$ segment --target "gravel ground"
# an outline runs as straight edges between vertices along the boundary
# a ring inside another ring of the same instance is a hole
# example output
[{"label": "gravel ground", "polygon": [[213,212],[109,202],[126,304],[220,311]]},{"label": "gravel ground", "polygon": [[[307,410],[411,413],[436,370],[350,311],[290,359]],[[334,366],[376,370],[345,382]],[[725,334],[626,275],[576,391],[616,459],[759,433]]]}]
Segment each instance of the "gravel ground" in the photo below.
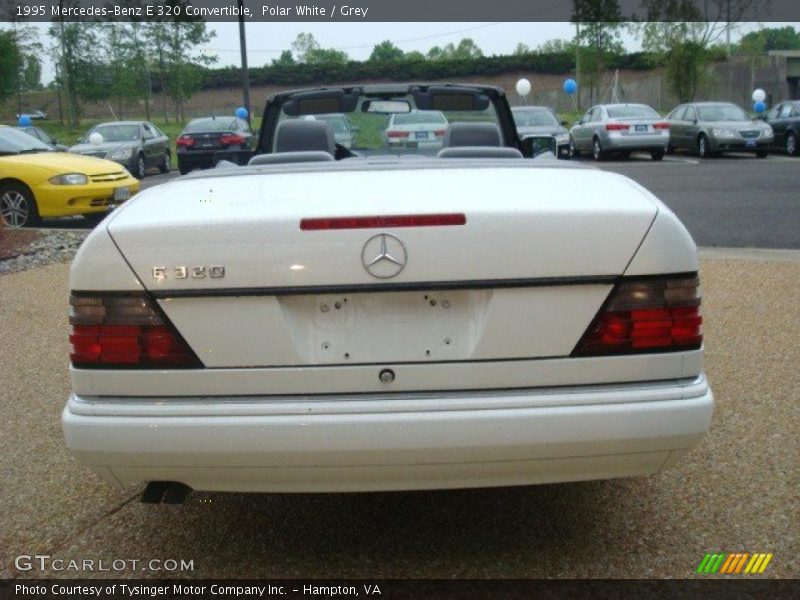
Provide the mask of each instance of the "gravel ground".
[{"label": "gravel ground", "polygon": [[[702,261],[708,373],[718,401],[711,433],[678,467],[648,478],[475,491],[316,495],[193,494],[185,505],[142,505],[134,499],[140,487],[117,493],[77,464],[65,451],[58,420],[69,386],[66,365],[67,265],[58,264],[0,277],[0,324],[1,406],[5,417],[0,428],[0,577],[21,576],[12,569],[15,555],[40,553],[67,559],[194,559],[195,570],[186,577],[691,577],[706,551],[774,552],[775,556],[763,577],[800,577],[800,479],[798,472],[800,416],[800,262],[715,259]],[[66,571],[48,576],[76,576]]]},{"label": "gravel ground", "polygon": [[[0,259],[0,274],[17,272],[54,263],[63,262],[71,260],[90,231],[75,230],[77,231],[48,231],[36,236],[31,242],[14,249],[15,257]],[[1,236],[10,236],[24,234],[29,234],[33,232],[24,230],[20,232],[12,231],[0,231]]]}]

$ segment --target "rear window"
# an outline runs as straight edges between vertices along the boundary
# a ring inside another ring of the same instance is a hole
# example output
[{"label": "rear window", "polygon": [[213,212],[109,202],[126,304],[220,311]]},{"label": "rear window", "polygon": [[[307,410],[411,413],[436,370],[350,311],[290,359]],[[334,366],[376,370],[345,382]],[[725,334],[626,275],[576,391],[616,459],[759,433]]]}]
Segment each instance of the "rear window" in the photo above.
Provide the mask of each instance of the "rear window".
[{"label": "rear window", "polygon": [[437,111],[416,111],[414,112],[394,115],[393,124],[396,125],[412,125],[433,123],[436,124],[445,124],[446,120],[443,114]]},{"label": "rear window", "polygon": [[219,119],[205,118],[191,121],[185,128],[185,133],[205,132],[209,131],[213,132],[220,131],[231,131],[236,129],[236,121],[233,119]]},{"label": "rear window", "polygon": [[627,105],[625,106],[611,106],[605,107],[608,113],[610,118],[650,118],[659,116],[655,110],[645,105]]}]

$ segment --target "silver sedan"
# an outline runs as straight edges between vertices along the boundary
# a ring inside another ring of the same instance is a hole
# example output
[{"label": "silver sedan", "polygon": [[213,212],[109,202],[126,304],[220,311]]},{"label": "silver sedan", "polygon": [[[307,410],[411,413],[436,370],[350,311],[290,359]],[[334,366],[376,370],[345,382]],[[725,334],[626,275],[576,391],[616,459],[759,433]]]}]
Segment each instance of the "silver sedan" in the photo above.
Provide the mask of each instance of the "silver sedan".
[{"label": "silver sedan", "polygon": [[573,155],[578,155],[583,152],[590,153],[595,160],[602,160],[612,153],[618,153],[627,156],[636,151],[649,152],[653,160],[661,160],[666,152],[670,140],[669,125],[653,108],[643,104],[608,104],[593,106],[570,131],[570,148]]}]

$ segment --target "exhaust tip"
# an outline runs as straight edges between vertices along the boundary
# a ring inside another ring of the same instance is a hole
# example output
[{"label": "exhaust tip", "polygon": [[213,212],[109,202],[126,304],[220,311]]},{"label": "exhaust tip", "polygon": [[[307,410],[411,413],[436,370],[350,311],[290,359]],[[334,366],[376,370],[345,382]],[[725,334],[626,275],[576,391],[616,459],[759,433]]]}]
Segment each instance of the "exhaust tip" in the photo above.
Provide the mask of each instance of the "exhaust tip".
[{"label": "exhaust tip", "polygon": [[173,504],[180,504],[184,503],[187,496],[192,492],[192,488],[180,482],[156,481],[154,482],[148,482],[140,498],[141,503],[160,504],[158,503]]}]

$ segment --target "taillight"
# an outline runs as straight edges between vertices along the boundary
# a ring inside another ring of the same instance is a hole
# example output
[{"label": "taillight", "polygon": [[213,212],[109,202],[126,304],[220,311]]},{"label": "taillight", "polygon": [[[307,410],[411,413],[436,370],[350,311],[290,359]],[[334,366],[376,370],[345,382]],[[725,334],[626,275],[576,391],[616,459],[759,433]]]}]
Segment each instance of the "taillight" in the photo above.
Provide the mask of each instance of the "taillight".
[{"label": "taillight", "polygon": [[387,131],[386,133],[387,137],[392,138],[405,138],[409,137],[410,133],[411,132],[403,131]]},{"label": "taillight", "polygon": [[669,130],[670,126],[668,122],[659,122],[654,124],[653,125],[654,129],[659,130]]},{"label": "taillight", "polygon": [[578,356],[699,349],[702,342],[702,319],[700,312],[699,279],[695,276],[673,277],[624,280],[615,287],[601,312],[592,323],[573,353]]},{"label": "taillight", "polygon": [[166,319],[145,294],[138,293],[124,294],[87,294],[73,293],[70,298],[71,311],[69,319],[72,329],[69,338],[71,345],[70,358],[73,366],[83,368],[197,368],[202,366],[199,360],[180,335],[172,329]]},{"label": "taillight", "polygon": [[609,123],[604,127],[609,131],[616,131],[629,130],[630,125],[621,123]]},{"label": "taillight", "polygon": [[176,140],[176,145],[180,147],[190,147],[194,146],[195,142],[195,138],[187,135],[180,135]]},{"label": "taillight", "polygon": [[445,133],[446,130],[444,129],[434,130],[435,137],[444,137]]},{"label": "taillight", "polygon": [[219,139],[220,143],[224,145],[240,145],[244,143],[244,138],[237,134],[222,134]]}]

